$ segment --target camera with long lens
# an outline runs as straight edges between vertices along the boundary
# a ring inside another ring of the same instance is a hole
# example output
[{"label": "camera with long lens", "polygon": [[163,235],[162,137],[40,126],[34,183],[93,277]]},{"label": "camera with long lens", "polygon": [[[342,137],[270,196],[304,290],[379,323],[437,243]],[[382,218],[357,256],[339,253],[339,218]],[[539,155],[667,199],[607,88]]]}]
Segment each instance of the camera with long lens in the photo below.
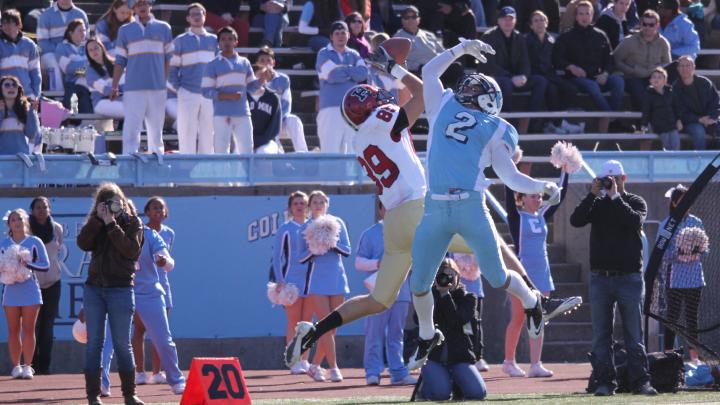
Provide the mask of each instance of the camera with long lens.
[{"label": "camera with long lens", "polygon": [[436,283],[441,287],[446,287],[452,284],[453,282],[453,276],[449,275],[442,271],[439,271],[436,276]]},{"label": "camera with long lens", "polygon": [[104,203],[109,211],[114,214],[116,214],[122,211],[122,204],[119,202],[111,199],[104,202]]},{"label": "camera with long lens", "polygon": [[596,179],[596,180],[600,182],[602,186],[605,190],[608,190],[612,189],[613,183],[613,181],[612,176],[607,176],[603,177],[600,177]]}]

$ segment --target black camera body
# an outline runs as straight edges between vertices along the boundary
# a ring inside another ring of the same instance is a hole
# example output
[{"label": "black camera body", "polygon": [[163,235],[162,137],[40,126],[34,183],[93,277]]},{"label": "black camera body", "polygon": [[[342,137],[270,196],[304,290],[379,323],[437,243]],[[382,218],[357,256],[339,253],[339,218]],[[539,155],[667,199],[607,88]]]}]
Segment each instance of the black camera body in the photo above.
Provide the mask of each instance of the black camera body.
[{"label": "black camera body", "polygon": [[122,204],[111,199],[104,202],[109,212],[113,213],[114,214],[118,213],[122,211]]},{"label": "black camera body", "polygon": [[613,181],[612,176],[604,176],[606,177],[601,177],[597,178],[597,179],[605,190],[609,190],[612,189]]},{"label": "black camera body", "polygon": [[436,276],[436,283],[441,287],[446,287],[452,284],[453,282],[453,276],[451,276],[441,271],[439,271]]}]

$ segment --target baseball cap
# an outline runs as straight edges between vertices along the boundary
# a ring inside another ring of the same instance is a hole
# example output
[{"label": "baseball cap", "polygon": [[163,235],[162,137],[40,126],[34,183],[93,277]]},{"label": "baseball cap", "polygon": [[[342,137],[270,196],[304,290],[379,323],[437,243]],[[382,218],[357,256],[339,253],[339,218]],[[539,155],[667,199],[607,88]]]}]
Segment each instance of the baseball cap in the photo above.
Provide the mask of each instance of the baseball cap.
[{"label": "baseball cap", "polygon": [[601,169],[599,174],[601,177],[608,176],[617,176],[625,174],[624,169],[622,165],[619,161],[615,160],[607,160],[603,165]]},{"label": "baseball cap", "polygon": [[513,7],[509,6],[504,6],[506,7],[501,8],[497,16],[497,18],[503,18],[501,17],[511,16],[516,17],[517,15],[516,11]]},{"label": "baseball cap", "polygon": [[139,3],[143,1],[151,5],[154,3],[154,0],[128,0],[127,3],[128,3],[128,7],[132,9],[137,3]]},{"label": "baseball cap", "polygon": [[331,34],[338,30],[350,31],[349,30],[347,24],[343,21],[336,21],[332,23],[330,33],[331,31]]}]

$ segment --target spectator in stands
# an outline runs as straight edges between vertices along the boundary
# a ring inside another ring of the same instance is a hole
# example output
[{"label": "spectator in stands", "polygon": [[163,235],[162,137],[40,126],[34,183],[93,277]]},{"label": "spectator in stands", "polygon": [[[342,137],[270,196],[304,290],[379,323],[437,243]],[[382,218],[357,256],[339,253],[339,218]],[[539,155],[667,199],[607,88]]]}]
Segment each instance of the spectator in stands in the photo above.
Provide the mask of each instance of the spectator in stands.
[{"label": "spectator in stands", "polygon": [[348,16],[352,13],[355,12],[359,13],[364,23],[365,22],[369,21],[371,13],[371,0],[339,0],[340,11],[343,15]]},{"label": "spectator in stands", "polygon": [[41,239],[47,251],[49,262],[49,271],[35,273],[40,289],[43,302],[39,312],[35,331],[37,342],[34,358],[32,363],[37,375],[49,374],[54,336],[54,323],[57,318],[61,292],[60,250],[63,246],[64,234],[62,225],[54,221],[51,215],[51,208],[49,198],[42,196],[34,198],[30,205],[31,212],[29,218],[30,228],[33,235]]},{"label": "spectator in stands", "polygon": [[706,148],[706,135],[716,136],[717,124],[720,113],[720,99],[715,85],[706,77],[695,74],[695,64],[693,58],[687,54],[679,58],[677,66],[679,78],[673,86],[675,105],[675,111],[682,123],[684,131],[691,135],[695,150],[702,150]]},{"label": "spectator in stands", "polygon": [[[483,379],[475,365],[476,360],[473,344],[473,336],[467,332],[474,318],[478,300],[475,295],[466,291],[463,285],[459,283],[460,271],[453,259],[445,258],[439,267],[432,290],[434,301],[434,321],[438,329],[445,335],[445,340],[431,351],[426,364],[422,369],[422,382],[420,393],[423,399],[435,401],[444,401],[451,398],[455,400],[481,400],[485,398],[487,390]],[[455,385],[458,389],[454,390]]]},{"label": "spectator in stands", "polygon": [[650,129],[657,134],[660,138],[663,148],[667,150],[680,150],[680,144],[679,131],[683,128],[682,123],[678,118],[673,105],[673,92],[671,87],[667,85],[668,73],[663,67],[658,67],[651,73],[650,80],[650,87],[647,88],[643,98],[642,119],[641,124],[644,133]]},{"label": "spectator in stands", "polygon": [[397,31],[400,27],[400,19],[394,9],[394,0],[378,0],[370,2],[371,6],[370,29],[376,32],[384,32],[389,33]]},{"label": "spectator in stands", "polygon": [[[545,94],[548,83],[547,79],[540,75],[531,74],[531,66],[525,37],[516,30],[517,14],[513,7],[507,6],[498,11],[497,26],[483,33],[482,40],[492,46],[496,53],[493,55],[487,54],[487,63],[480,66],[481,71],[493,77],[497,82],[502,90],[504,111],[515,111],[512,101],[514,92],[530,91],[530,97],[527,109],[531,111],[539,111],[544,109]],[[518,129],[522,133],[527,132],[526,130]]]},{"label": "spectator in stands", "polygon": [[82,19],[86,28],[90,26],[85,12],[73,4],[73,0],[57,0],[52,6],[43,11],[38,20],[37,33],[37,39],[41,54],[41,64],[48,76],[48,89],[54,91],[63,91],[63,77],[58,65],[58,59],[55,54],[57,45],[63,41],[63,37],[67,24],[71,21],[78,18]]},{"label": "spectator in stands", "polygon": [[651,10],[657,12],[659,4],[662,0],[635,0],[637,8],[638,15],[642,16],[646,10]]},{"label": "spectator in stands", "polygon": [[136,16],[136,20],[120,27],[116,44],[116,60],[114,68],[111,95],[111,101],[119,96],[119,81],[127,68],[123,99],[125,114],[123,129],[123,154],[137,153],[140,145],[140,134],[144,121],[146,126],[148,151],[152,153],[164,153],[162,133],[165,116],[167,65],[172,55],[173,48],[171,28],[168,24],[153,17],[151,13],[151,5],[155,0],[129,0],[128,3]]},{"label": "spectator in stands", "polygon": [[308,45],[313,51],[317,52],[324,48],[331,42],[332,28],[333,22],[343,19],[337,1],[320,1],[317,3],[323,7],[315,7],[316,0],[307,0],[303,6],[299,21],[298,29],[299,33],[312,36],[308,41]]},{"label": "spectator in stands", "polygon": [[571,29],[575,26],[576,22],[576,11],[578,4],[582,1],[589,1],[593,8],[593,24],[596,18],[599,16],[602,11],[603,3],[599,0],[571,0],[566,6],[565,12],[560,16],[559,33],[561,34]]},{"label": "spectator in stands", "polygon": [[[28,278],[23,281],[15,281],[3,286],[2,304],[6,317],[9,359],[12,363],[11,378],[16,379],[33,379],[34,371],[30,364],[35,350],[36,342],[35,332],[37,316],[43,302],[37,278],[36,272],[47,272],[49,268],[49,261],[44,244],[40,239],[32,235],[27,213],[21,207],[6,212],[3,218],[5,223],[7,236],[0,240],[0,248],[3,252],[11,247],[16,245],[30,254],[30,258],[23,259],[18,255],[17,259],[24,268],[29,271]],[[21,355],[24,362],[21,364]]]},{"label": "spectator in stands", "polygon": [[[531,31],[525,35],[532,74],[544,77],[548,82],[546,90],[546,104],[549,111],[564,111],[577,106],[577,97],[578,89],[573,83],[558,76],[552,64],[552,54],[557,35],[547,32],[548,18],[542,11],[537,10],[532,13],[530,21]],[[584,126],[573,124],[564,119],[557,119],[547,123],[545,128],[545,132],[558,134],[567,133],[578,133],[584,131]]]},{"label": "spectator in stands", "polygon": [[115,42],[117,38],[119,29],[122,25],[133,21],[134,19],[132,12],[128,5],[128,0],[114,0],[110,7],[98,20],[95,25],[95,32],[97,37],[102,43],[107,51],[113,56],[115,51]]},{"label": "spectator in stands", "polygon": [[93,111],[90,92],[87,86],[86,73],[88,62],[85,52],[86,29],[84,23],[81,19],[74,19],[68,25],[65,31],[64,40],[57,47],[55,54],[58,60],[58,64],[63,76],[64,91],[63,106],[69,110],[71,107],[71,100],[73,93],[77,98],[77,112],[82,113],[92,113]]},{"label": "spectator in stands", "polygon": [[697,57],[698,52],[700,49],[700,42],[698,34],[695,30],[693,24],[684,13],[680,12],[680,7],[679,0],[662,0],[658,10],[660,17],[660,23],[661,27],[660,32],[670,43],[672,59],[676,61],[681,55],[690,55],[694,61]]},{"label": "spectator in stands", "polygon": [[243,47],[248,45],[249,25],[247,15],[239,11],[241,1],[235,0],[203,0],[202,3],[205,7],[207,11],[206,18],[206,25],[211,28],[214,33],[218,34],[220,29],[226,26],[232,27],[238,35],[238,45]]},{"label": "spectator in stands", "polygon": [[42,12],[44,10],[52,6],[53,0],[0,0],[0,9],[5,10],[13,8],[18,10],[23,17],[23,25],[27,33],[28,32],[37,32],[38,19]]},{"label": "spectator in stands", "polygon": [[517,12],[517,29],[524,34],[530,32],[532,21],[532,16],[535,11],[541,11],[546,17],[548,21],[547,31],[558,34],[559,30],[560,14],[560,8],[558,0],[503,0],[499,3],[503,6],[512,6]]},{"label": "spectator in stands", "polygon": [[477,35],[475,17],[471,8],[470,0],[419,0],[415,2],[424,18],[421,22],[422,28],[434,33],[442,35],[443,43],[445,47],[449,48],[459,43],[459,38],[475,39]]},{"label": "spectator in stands", "polygon": [[[386,356],[392,385],[413,385],[417,382],[417,378],[411,376],[403,360],[403,331],[411,299],[407,278],[401,288],[395,301],[391,307],[380,313],[366,317],[363,364],[365,371],[367,385],[380,385],[381,375],[385,368],[384,356]],[[378,269],[384,253],[384,227],[383,220],[385,213],[385,208],[378,199],[377,210],[380,221],[365,230],[361,235],[355,260],[355,269],[364,273],[365,285],[371,294],[374,287]]]},{"label": "spectator in stands", "polygon": [[[409,70],[419,76],[423,65],[439,54],[445,51],[442,41],[435,36],[432,32],[418,28],[421,20],[419,12],[417,8],[413,6],[408,6],[401,13],[402,28],[395,33],[393,37],[401,37],[410,39],[412,43],[411,50],[406,60],[406,64]],[[451,87],[455,85],[457,81],[464,73],[463,65],[456,61],[452,63],[441,77],[443,84],[447,87]]]},{"label": "spectator in stands", "polygon": [[286,0],[250,0],[250,20],[252,27],[263,28],[263,45],[273,47],[282,47],[283,30],[289,25],[288,15],[288,5]]},{"label": "spectator in stands", "polygon": [[627,379],[629,388],[634,394],[657,395],[657,391],[651,386],[646,352],[643,344],[642,303],[644,288],[642,269],[643,264],[641,230],[648,211],[643,197],[627,192],[625,188],[627,177],[619,161],[609,160],[603,164],[597,178],[593,180],[590,191],[570,216],[571,225],[579,228],[591,223],[590,240],[590,302],[593,334],[591,362],[597,383],[596,396],[612,396],[617,386],[615,365],[613,361],[612,339],[614,324],[614,307],[618,306],[622,319],[625,348],[627,352]]},{"label": "spectator in stands", "polygon": [[[94,113],[107,117],[121,120],[124,116],[124,107],[121,99],[110,100],[110,96],[112,88],[112,76],[114,59],[104,47],[103,43],[98,38],[88,40],[85,47],[86,56],[88,61],[88,67],[86,71],[86,81],[91,92],[91,96]],[[122,88],[125,86],[121,83],[119,93],[123,93]]]},{"label": "spectator in stands", "polygon": [[201,84],[205,67],[210,61],[214,59],[218,51],[217,37],[204,29],[205,21],[205,9],[201,3],[191,3],[187,8],[186,20],[189,24],[188,30],[173,41],[173,54],[170,60],[170,66],[168,82],[177,93],[178,112],[177,117],[177,129],[180,153],[189,154],[209,154],[214,152],[213,137],[213,110],[212,101],[202,96]]},{"label": "spectator in stands", "polygon": [[24,96],[24,88],[16,76],[1,76],[0,81],[0,91],[2,95],[2,104],[4,112],[0,116],[0,129],[3,133],[0,137],[0,155],[13,155],[17,153],[28,154],[36,148],[42,146],[42,139],[38,115],[28,99]]},{"label": "spectator in stands", "polygon": [[632,0],[616,0],[610,4],[602,11],[595,24],[595,27],[603,31],[607,36],[611,45],[611,49],[615,49],[623,40],[630,33],[626,17],[626,13]]},{"label": "spectator in stands", "polygon": [[370,51],[370,45],[365,38],[364,22],[359,12],[353,12],[346,16],[345,21],[349,28],[349,34],[348,47],[357,51],[363,59],[367,57]]},{"label": "spectator in stands", "polygon": [[36,105],[37,101],[40,97],[41,83],[40,59],[38,49],[34,42],[30,39],[24,36],[21,31],[22,27],[20,14],[17,10],[11,9],[3,11],[0,20],[2,32],[0,35],[0,54],[4,63],[0,64],[0,75],[12,75],[17,77],[22,85],[27,98]]},{"label": "spectator in stands", "polygon": [[144,241],[143,225],[121,189],[115,183],[101,183],[94,192],[93,203],[86,222],[77,236],[77,245],[81,250],[92,253],[87,279],[84,285],[84,317],[87,327],[87,338],[85,368],[85,386],[89,404],[100,404],[101,366],[102,362],[101,355],[105,339],[106,319],[109,321],[114,349],[117,356],[122,393],[126,404],[143,404],[136,396],[134,362],[130,339],[131,322],[134,314],[134,303],[133,278]]},{"label": "spectator in stands", "polygon": [[637,111],[642,108],[644,95],[648,85],[650,74],[658,67],[667,65],[670,61],[670,46],[667,40],[658,33],[659,21],[659,15],[654,10],[646,10],[641,19],[641,31],[631,35],[618,45],[613,54],[616,67],[624,74],[625,88],[631,97],[633,109]]},{"label": "spectator in stands", "polygon": [[273,50],[267,47],[263,47],[257,52],[255,63],[265,68],[268,73],[266,86],[280,96],[281,100],[282,114],[282,135],[291,139],[293,146],[294,152],[307,152],[308,148],[306,142],[304,131],[303,124],[299,117],[291,112],[292,104],[292,97],[291,84],[289,76],[283,73],[278,72],[274,69],[275,65],[275,55]]},{"label": "spectator in stands", "polygon": [[359,83],[367,81],[368,69],[358,52],[347,47],[349,32],[347,25],[344,21],[335,21],[331,27],[331,36],[332,42],[318,53],[316,67],[320,81],[319,106],[320,110],[317,116],[317,128],[321,151],[329,153],[353,153],[352,140],[355,131],[346,123],[341,114],[340,108],[344,96],[348,89]]},{"label": "spectator in stands", "polygon": [[214,122],[214,153],[230,154],[231,136],[235,145],[235,151],[242,154],[248,154],[253,152],[253,130],[247,98],[247,94],[258,90],[259,86],[250,63],[246,58],[239,55],[235,50],[237,46],[237,33],[230,27],[222,27],[218,33],[218,40],[221,52],[218,56],[207,64],[202,81],[202,90],[203,96],[213,100]]},{"label": "spectator in stands", "polygon": [[449,254],[456,262],[460,271],[460,282],[468,292],[474,294],[477,298],[477,303],[475,316],[471,323],[473,339],[473,351],[477,360],[475,365],[478,370],[482,372],[489,371],[489,366],[484,357],[484,348],[482,320],[484,293],[480,270],[475,254],[455,253]]},{"label": "spectator in stands", "polygon": [[271,73],[261,66],[255,65],[255,72],[258,82],[262,84],[259,89],[255,92],[248,94],[248,102],[250,111],[253,130],[253,138],[254,152],[261,154],[277,154],[282,153],[282,147],[279,142],[280,132],[281,132],[282,114],[281,101],[279,95],[273,91],[269,89],[266,85],[271,78]]},{"label": "spectator in stands", "polygon": [[[593,14],[593,5],[588,1],[582,1],[577,4],[576,13],[576,24],[573,28],[559,36],[553,51],[553,63],[556,68],[564,70],[567,76],[581,91],[589,94],[598,108],[603,111],[620,111],[622,104],[622,99],[624,92],[624,82],[622,77],[616,74],[611,74],[614,68],[609,41],[604,33],[591,25]],[[600,131],[604,133],[607,129],[607,120],[601,120]],[[610,101],[608,104],[601,91],[610,91]]]}]

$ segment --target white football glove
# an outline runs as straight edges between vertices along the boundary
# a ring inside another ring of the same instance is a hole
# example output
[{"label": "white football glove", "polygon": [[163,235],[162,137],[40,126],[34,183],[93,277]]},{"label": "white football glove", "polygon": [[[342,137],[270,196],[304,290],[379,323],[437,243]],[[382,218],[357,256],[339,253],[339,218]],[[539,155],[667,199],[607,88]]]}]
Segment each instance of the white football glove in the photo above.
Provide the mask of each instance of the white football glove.
[{"label": "white football glove", "polygon": [[459,39],[462,45],[464,52],[471,55],[483,63],[487,63],[487,59],[482,53],[486,53],[494,55],[496,53],[494,49],[488,44],[480,40],[476,39],[469,40],[461,37]]},{"label": "white football glove", "polygon": [[546,206],[547,205],[556,205],[560,203],[561,199],[561,189],[555,183],[551,182],[546,182],[543,191],[543,201],[542,205]]},{"label": "white football glove", "polygon": [[394,59],[390,56],[384,48],[379,45],[373,52],[368,55],[365,59],[366,63],[380,71],[390,74],[393,67],[397,64]]}]

